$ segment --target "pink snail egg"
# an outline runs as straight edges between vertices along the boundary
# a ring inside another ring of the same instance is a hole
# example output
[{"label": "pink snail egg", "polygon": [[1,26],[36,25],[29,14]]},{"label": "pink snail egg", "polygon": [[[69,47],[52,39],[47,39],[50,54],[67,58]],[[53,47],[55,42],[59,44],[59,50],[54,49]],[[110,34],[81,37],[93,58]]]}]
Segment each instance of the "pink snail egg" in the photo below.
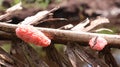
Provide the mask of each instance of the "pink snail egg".
[{"label": "pink snail egg", "polygon": [[36,29],[32,26],[28,25],[21,25],[17,27],[19,28],[16,29],[16,33],[17,37],[21,39],[26,42],[34,44],[40,46],[46,47],[50,45],[51,41],[48,37],[44,35],[45,34],[40,31]]},{"label": "pink snail egg", "polygon": [[[94,38],[90,39],[89,44],[92,49],[100,51],[101,50],[107,45],[107,41],[103,38],[102,37],[98,37],[97,40],[96,37],[92,37]],[[96,40],[95,42],[95,38]]]}]

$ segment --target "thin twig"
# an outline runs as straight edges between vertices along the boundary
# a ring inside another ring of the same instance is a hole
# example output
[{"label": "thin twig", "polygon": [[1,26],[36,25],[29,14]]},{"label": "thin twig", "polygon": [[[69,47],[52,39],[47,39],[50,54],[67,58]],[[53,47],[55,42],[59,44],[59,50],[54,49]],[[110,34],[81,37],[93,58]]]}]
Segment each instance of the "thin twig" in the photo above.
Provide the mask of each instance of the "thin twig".
[{"label": "thin twig", "polygon": [[86,27],[83,31],[89,31],[101,24],[105,23],[109,23],[110,22],[107,18],[103,17],[99,17],[95,20],[91,21],[90,25]]},{"label": "thin twig", "polygon": [[90,23],[90,20],[88,18],[78,24],[74,27],[70,30],[77,31],[84,31],[86,25]]},{"label": "thin twig", "polygon": [[0,15],[0,20],[1,20],[11,15],[11,13],[5,13],[7,14]]},{"label": "thin twig", "polygon": [[64,30],[68,30],[72,28],[74,26],[72,24],[68,24],[59,28],[58,29]]}]

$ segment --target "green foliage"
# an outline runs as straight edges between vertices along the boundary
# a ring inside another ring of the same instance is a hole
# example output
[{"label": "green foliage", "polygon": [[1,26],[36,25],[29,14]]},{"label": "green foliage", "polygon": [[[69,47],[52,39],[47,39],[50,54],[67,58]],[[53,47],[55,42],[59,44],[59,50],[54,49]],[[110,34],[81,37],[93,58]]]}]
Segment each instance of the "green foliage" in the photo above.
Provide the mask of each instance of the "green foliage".
[{"label": "green foliage", "polygon": [[114,32],[112,32],[105,30],[103,30],[96,33],[98,33],[109,34],[114,34]]},{"label": "green foliage", "polygon": [[0,10],[4,9],[2,5],[3,0],[0,0]]},{"label": "green foliage", "polygon": [[0,47],[2,48],[7,52],[9,53],[10,51],[11,45],[9,44],[4,44]]},{"label": "green foliage", "polygon": [[36,0],[35,3],[38,7],[45,8],[49,5],[50,1],[51,0]]},{"label": "green foliage", "polygon": [[[24,4],[22,5],[26,7],[31,7],[32,6],[41,8],[45,9],[49,4],[51,0],[12,0],[13,1],[9,3],[12,5],[12,6],[20,2],[20,1]],[[0,0],[0,9],[5,9],[2,5],[3,0]],[[57,3],[61,2],[61,0],[55,0],[56,4]],[[6,9],[7,9],[7,8],[6,7]]]},{"label": "green foliage", "polygon": [[2,4],[3,0],[0,0],[0,7]]},{"label": "green foliage", "polygon": [[22,0],[14,0],[13,2],[13,6],[14,5],[20,2]]},{"label": "green foliage", "polygon": [[64,51],[64,46],[66,45],[59,44],[55,44],[55,48],[60,52],[63,53],[64,52],[63,49]]},{"label": "green foliage", "polygon": [[29,44],[38,52],[36,53],[41,54],[39,55],[44,57],[45,56],[45,52],[43,51],[41,46],[37,46],[33,44]]},{"label": "green foliage", "polygon": [[110,34],[115,34],[116,33],[115,29],[111,28],[112,29],[103,28],[96,30],[97,33]]}]

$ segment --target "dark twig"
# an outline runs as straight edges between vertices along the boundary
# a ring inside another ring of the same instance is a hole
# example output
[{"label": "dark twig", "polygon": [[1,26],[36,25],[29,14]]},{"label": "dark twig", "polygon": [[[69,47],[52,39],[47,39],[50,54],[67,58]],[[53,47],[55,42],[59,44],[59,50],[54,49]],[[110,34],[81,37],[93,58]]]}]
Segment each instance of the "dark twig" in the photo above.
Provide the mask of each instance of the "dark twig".
[{"label": "dark twig", "polygon": [[38,23],[49,22],[60,21],[67,21],[67,19],[65,18],[51,18],[43,20],[42,20]]},{"label": "dark twig", "polygon": [[5,33],[7,32],[0,31],[0,40],[11,40],[13,38],[11,34],[9,33]]}]

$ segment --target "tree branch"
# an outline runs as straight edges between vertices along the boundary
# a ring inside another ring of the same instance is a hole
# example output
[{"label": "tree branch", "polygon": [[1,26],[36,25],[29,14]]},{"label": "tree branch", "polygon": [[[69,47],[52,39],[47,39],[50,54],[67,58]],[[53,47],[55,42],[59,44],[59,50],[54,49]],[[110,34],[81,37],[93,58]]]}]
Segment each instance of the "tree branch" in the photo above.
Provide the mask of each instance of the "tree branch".
[{"label": "tree branch", "polygon": [[[89,42],[89,41],[92,37],[101,36],[99,37],[104,37],[108,42],[108,44],[111,44],[115,46],[120,46],[120,36],[118,35],[103,34],[92,33],[86,32],[71,31],[69,30],[60,30],[56,29],[44,28],[39,27],[39,29],[37,26],[36,28],[46,34],[46,36],[47,36],[53,40],[57,41],[55,40],[64,41],[71,41],[80,42],[78,43],[83,42]],[[6,32],[11,33],[15,33],[15,29],[16,29],[18,25],[4,23],[0,23],[0,30]]]}]

